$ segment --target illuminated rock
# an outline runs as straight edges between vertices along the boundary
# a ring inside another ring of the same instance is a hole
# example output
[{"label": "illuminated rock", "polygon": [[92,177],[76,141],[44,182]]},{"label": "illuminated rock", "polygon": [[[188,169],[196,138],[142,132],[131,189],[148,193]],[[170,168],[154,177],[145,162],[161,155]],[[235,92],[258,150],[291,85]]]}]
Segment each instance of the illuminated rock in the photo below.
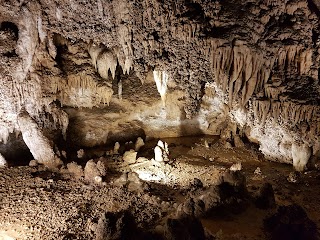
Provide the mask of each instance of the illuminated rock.
[{"label": "illuminated rock", "polygon": [[115,154],[119,154],[120,144],[121,143],[117,142],[114,144],[114,148],[113,153]]},{"label": "illuminated rock", "polygon": [[7,162],[4,157],[0,154],[0,169],[2,167],[6,167],[7,166]]},{"label": "illuminated rock", "polygon": [[141,150],[139,149],[145,145],[145,144],[142,138],[140,137],[138,138],[137,139],[135,145],[135,151],[139,152],[137,151]]},{"label": "illuminated rock", "polygon": [[293,167],[294,167],[296,171],[304,171],[309,160],[312,154],[311,148],[309,147],[305,144],[299,145],[295,143],[293,144],[292,145],[292,149]]},{"label": "illuminated rock", "polygon": [[163,157],[162,150],[159,146],[156,146],[154,149],[154,155],[155,155],[154,157],[155,161],[162,162],[164,161]]},{"label": "illuminated rock", "polygon": [[127,163],[132,164],[136,162],[136,160],[137,152],[131,149],[130,151],[126,151],[123,156],[123,160]]},{"label": "illuminated rock", "polygon": [[18,118],[18,122],[22,135],[24,141],[28,147],[33,156],[37,162],[50,166],[57,166],[62,163],[60,159],[56,156],[49,140],[44,135],[42,131],[38,126],[34,120],[30,116],[27,112],[19,114]]}]

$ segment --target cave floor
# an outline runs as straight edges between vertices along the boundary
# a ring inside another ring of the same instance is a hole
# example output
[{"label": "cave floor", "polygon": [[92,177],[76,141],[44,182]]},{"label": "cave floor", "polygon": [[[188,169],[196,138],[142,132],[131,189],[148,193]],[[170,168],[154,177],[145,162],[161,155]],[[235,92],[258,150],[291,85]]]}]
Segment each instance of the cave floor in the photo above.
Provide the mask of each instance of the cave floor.
[{"label": "cave floor", "polygon": [[[226,147],[218,141],[218,137],[206,136],[162,139],[169,144],[170,156],[170,163],[157,163],[151,160],[156,141],[148,141],[142,150],[138,153],[138,157],[142,157],[136,163],[130,164],[123,161],[118,157],[104,155],[99,158],[107,166],[107,175],[101,184],[90,184],[82,178],[76,178],[64,168],[50,171],[43,166],[32,167],[26,166],[18,166],[0,169],[0,240],[9,239],[96,239],[96,227],[101,214],[105,212],[117,212],[123,210],[129,210],[140,229],[162,231],[165,220],[169,217],[173,217],[179,205],[186,200],[190,187],[190,183],[196,178],[200,179],[205,187],[216,184],[221,173],[237,162],[242,164],[241,172],[246,176],[246,183],[249,194],[254,194],[266,181],[273,186],[277,206],[287,205],[295,203],[303,207],[310,219],[320,226],[320,215],[318,208],[320,201],[320,173],[317,169],[300,174],[297,178],[297,182],[291,182],[286,179],[293,170],[292,166],[266,161],[253,145],[248,145],[244,148]],[[217,239],[266,239],[263,227],[263,219],[277,211],[276,207],[263,210],[256,207],[250,200],[243,209],[237,211],[226,209],[214,212],[200,220],[207,231]],[[127,172],[136,172],[142,181],[132,180],[123,185],[123,174]]]}]

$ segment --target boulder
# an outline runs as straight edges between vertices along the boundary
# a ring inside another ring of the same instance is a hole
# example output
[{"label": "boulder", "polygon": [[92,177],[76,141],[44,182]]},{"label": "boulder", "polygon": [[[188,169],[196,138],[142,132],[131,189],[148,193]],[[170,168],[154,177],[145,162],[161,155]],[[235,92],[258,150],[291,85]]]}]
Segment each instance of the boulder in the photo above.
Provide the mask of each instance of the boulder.
[{"label": "boulder", "polygon": [[136,161],[137,152],[131,149],[130,151],[126,151],[123,156],[123,160],[128,163],[131,164],[135,163]]}]

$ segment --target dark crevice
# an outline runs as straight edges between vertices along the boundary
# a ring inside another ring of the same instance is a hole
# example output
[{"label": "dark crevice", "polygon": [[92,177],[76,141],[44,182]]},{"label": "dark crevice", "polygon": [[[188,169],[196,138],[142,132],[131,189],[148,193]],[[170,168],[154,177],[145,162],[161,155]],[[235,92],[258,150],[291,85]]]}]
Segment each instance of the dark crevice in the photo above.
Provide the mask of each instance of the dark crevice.
[{"label": "dark crevice", "polygon": [[19,31],[18,28],[14,23],[5,21],[1,23],[0,27],[0,31],[11,31],[13,32],[15,36],[15,40],[18,40],[19,35]]},{"label": "dark crevice", "polygon": [[319,18],[320,14],[320,11],[318,7],[313,1],[314,0],[307,0],[309,9],[312,11],[310,12],[314,12]]}]

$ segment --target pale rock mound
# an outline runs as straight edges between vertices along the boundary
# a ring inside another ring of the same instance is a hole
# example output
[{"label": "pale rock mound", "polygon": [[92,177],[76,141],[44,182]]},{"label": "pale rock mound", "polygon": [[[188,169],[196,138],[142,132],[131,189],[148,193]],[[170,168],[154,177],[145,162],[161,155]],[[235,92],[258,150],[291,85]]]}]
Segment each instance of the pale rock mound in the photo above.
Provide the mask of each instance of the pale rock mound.
[{"label": "pale rock mound", "polygon": [[50,166],[57,166],[61,164],[61,160],[55,155],[53,148],[50,143],[49,139],[45,137],[42,131],[37,124],[30,116],[27,112],[25,112],[18,115],[18,124],[22,133],[22,136],[24,141],[28,147],[33,156],[38,163],[44,164]]},{"label": "pale rock mound", "polygon": [[4,157],[0,154],[0,169],[2,167],[6,167],[7,166],[7,162]]},{"label": "pale rock mound", "polygon": [[93,160],[89,160],[86,164],[85,168],[84,169],[84,175],[86,180],[90,182],[101,183],[102,181],[102,177],[106,176],[106,170],[104,164],[100,161],[97,162],[99,163],[95,163]]},{"label": "pale rock mound", "polygon": [[311,148],[306,145],[307,144],[299,145],[293,142],[292,147],[292,151],[293,167],[294,167],[296,171],[304,171],[307,164],[311,156]]}]

